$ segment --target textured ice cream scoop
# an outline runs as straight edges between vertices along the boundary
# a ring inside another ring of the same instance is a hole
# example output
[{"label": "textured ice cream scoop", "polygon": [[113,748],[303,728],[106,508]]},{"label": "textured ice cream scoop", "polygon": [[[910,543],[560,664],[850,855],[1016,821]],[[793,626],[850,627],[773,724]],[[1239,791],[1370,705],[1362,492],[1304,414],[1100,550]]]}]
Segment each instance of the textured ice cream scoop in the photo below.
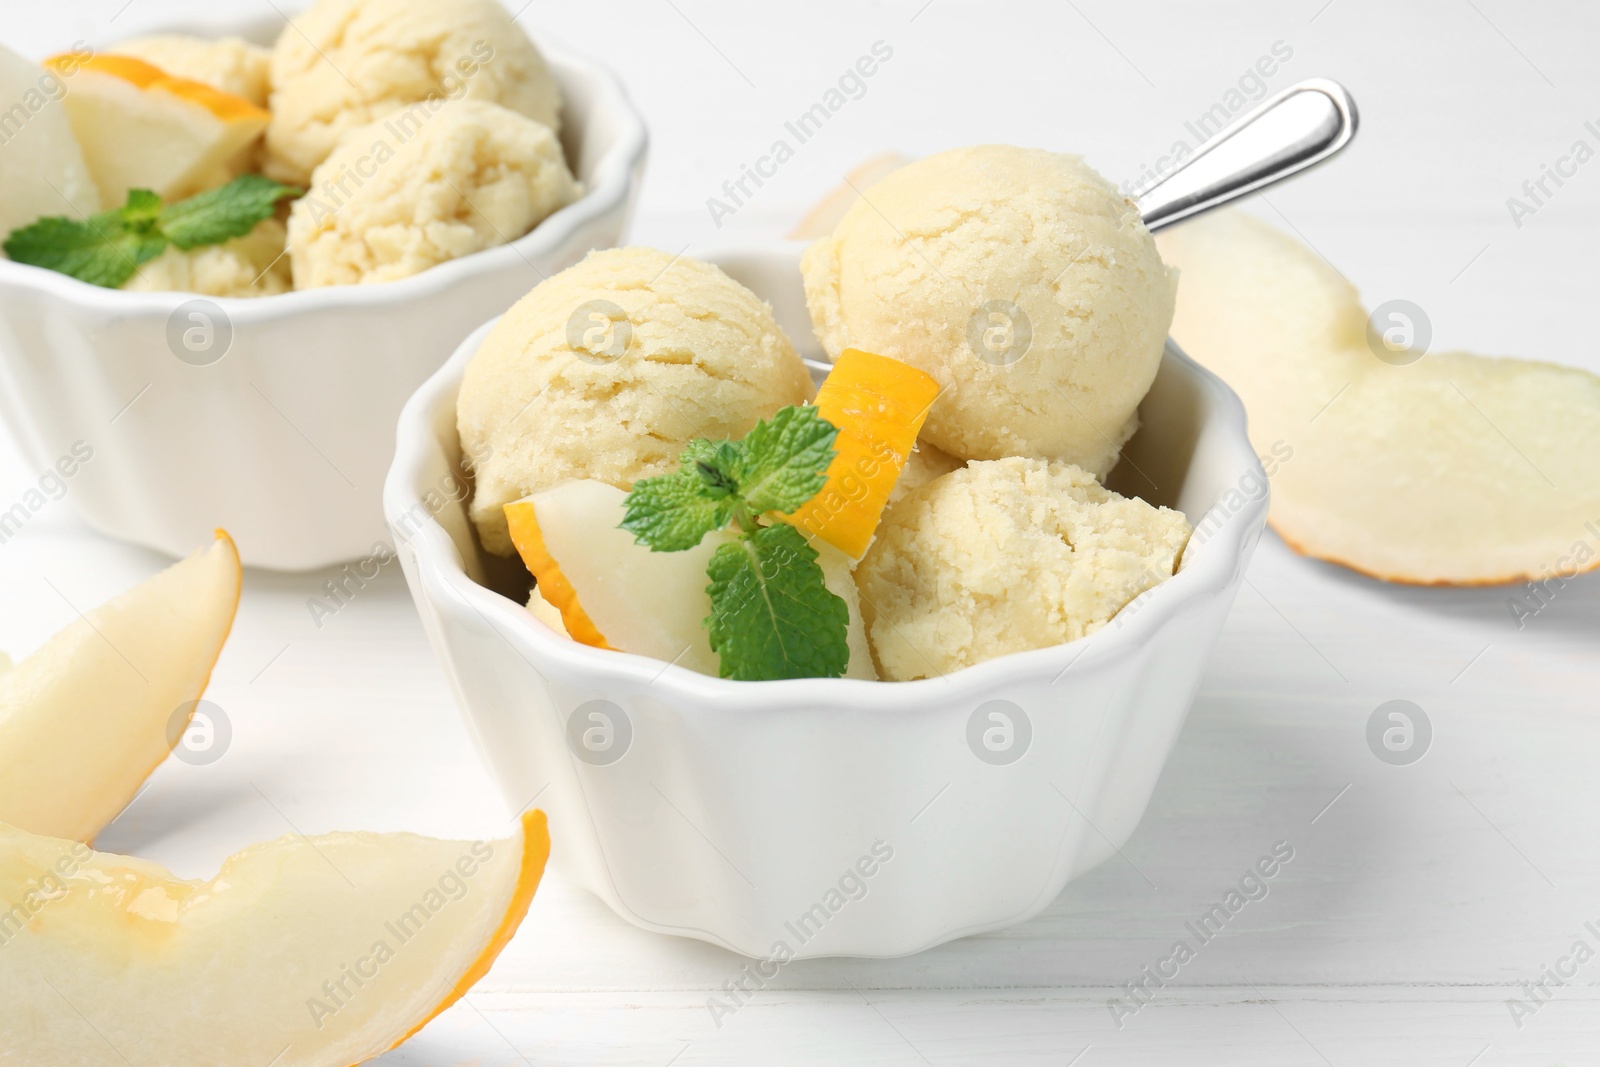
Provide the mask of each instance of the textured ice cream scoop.
[{"label": "textured ice cream scoop", "polygon": [[463,100],[403,107],[371,124],[348,131],[332,154],[315,170],[310,190],[291,207],[288,240],[296,288],[389,281],[413,275],[443,262],[520,238],[550,213],[578,198],[582,189],[567,169],[558,141],[547,126],[487,101]]},{"label": "textured ice cream scoop", "polygon": [[1102,627],[1135,596],[1171,576],[1192,529],[1181,513],[1107,491],[1083,469],[1067,463],[1013,458],[973,462],[916,490],[890,510],[856,573],[872,646],[882,677],[891,681],[934,677],[1002,655],[1073,641]]},{"label": "textured ice cream scoop", "polygon": [[155,35],[118,42],[108,51],[140,59],[171,75],[201,82],[245,99],[258,107],[267,107],[270,85],[271,51],[236,37],[210,39],[180,35]]},{"label": "textured ice cream scoop", "polygon": [[123,290],[154,292],[177,291],[224,297],[257,297],[285,293],[292,287],[289,260],[285,253],[285,226],[277,218],[269,218],[262,221],[249,233],[220,244],[203,246],[186,251],[170,246],[155,258],[141,265],[132,277],[122,286]]},{"label": "textured ice cream scoop", "polygon": [[281,33],[272,55],[272,121],[266,135],[265,173],[278,180],[303,185],[334,148],[343,134],[401,106],[431,99],[471,99],[492,101],[557,130],[560,124],[560,102],[557,88],[544,58],[496,0],[319,0]]},{"label": "textured ice cream scoop", "polygon": [[463,453],[477,458],[471,514],[486,550],[502,555],[513,554],[502,505],[567,479],[589,477],[627,488],[637,479],[676,470],[684,444],[693,438],[740,438],[760,419],[810,396],[807,370],[762,300],[714,267],[652,249],[635,247],[600,251],[538,285],[504,315],[466,368],[456,410]]},{"label": "textured ice cream scoop", "polygon": [[1008,146],[979,146],[952,150],[904,166],[868,189],[832,232],[808,248],[802,261],[807,299],[816,331],[831,356],[853,346],[909,362],[937,378],[946,391],[930,412],[923,438],[965,460],[1021,456],[1071,461],[1101,476],[1113,465],[1119,448],[1137,426],[1136,409],[1154,379],[1174,305],[1175,284],[1133,204],[1077,157]]}]

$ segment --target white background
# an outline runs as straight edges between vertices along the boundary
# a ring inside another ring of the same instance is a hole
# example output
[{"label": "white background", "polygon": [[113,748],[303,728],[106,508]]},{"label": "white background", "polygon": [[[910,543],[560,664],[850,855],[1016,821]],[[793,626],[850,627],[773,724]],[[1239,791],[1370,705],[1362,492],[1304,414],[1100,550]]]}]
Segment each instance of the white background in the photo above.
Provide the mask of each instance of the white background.
[{"label": "white background", "polygon": [[[635,931],[582,892],[549,880],[503,960],[472,996],[383,1063],[420,1065],[793,1063],[982,1064],[1577,1064],[1600,1060],[1600,959],[1518,1029],[1504,1001],[1566,950],[1599,913],[1600,578],[1575,582],[1519,631],[1501,590],[1420,590],[1389,587],[1296,557],[1267,536],[1147,816],[1124,853],[1073,885],[1033,923],[901,960],[798,963],[719,1030],[704,1002],[743,962],[721,950]],[[1591,162],[1519,229],[1505,202],[1581,137],[1600,149],[1599,14],[1593,5],[1476,0],[1165,3],[848,0],[780,6],[743,0],[533,1],[519,18],[538,38],[604,59],[621,73],[652,127],[652,159],[633,239],[678,252],[731,236],[778,236],[855,162],[891,147],[913,155],[973,141],[1013,142],[1076,151],[1117,182],[1139,172],[1279,40],[1294,50],[1270,87],[1317,75],[1343,80],[1362,107],[1361,135],[1338,162],[1274,192],[1252,209],[1301,235],[1361,287],[1368,304],[1403,296],[1427,309],[1436,345],[1600,368],[1593,337],[1600,160]],[[203,877],[239,846],[294,830],[407,829],[451,837],[500,832],[505,814],[451,705],[396,570],[318,629],[304,605],[328,575],[248,574],[239,620],[208,695],[232,718],[233,748],[212,767],[168,763],[100,843]],[[0,549],[0,647],[23,654],[85,609],[165,565],[161,558],[87,533],[62,502]],[[269,0],[7,4],[4,42],[37,57],[83,39],[94,45],[190,17],[272,16]],[[1118,1030],[1105,1004],[1278,839],[1294,844],[1296,859],[1156,1000]],[[895,51],[867,86],[719,232],[704,204],[879,39]],[[1433,749],[1409,768],[1381,764],[1363,740],[1371,710],[1392,697],[1417,701],[1434,722]],[[0,500],[14,499],[39,476],[2,446]]]}]

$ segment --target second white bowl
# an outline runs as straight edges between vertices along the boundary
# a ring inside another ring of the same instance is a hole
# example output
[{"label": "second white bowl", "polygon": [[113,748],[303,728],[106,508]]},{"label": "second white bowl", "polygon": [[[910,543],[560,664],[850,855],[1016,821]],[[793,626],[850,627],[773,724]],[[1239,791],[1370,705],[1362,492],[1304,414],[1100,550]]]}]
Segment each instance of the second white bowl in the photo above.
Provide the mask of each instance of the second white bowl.
[{"label": "second white bowl", "polygon": [[[643,121],[612,74],[593,62],[545,49],[564,98],[563,141],[569,162],[587,193],[519,239],[391,283],[323,288],[249,300],[110,290],[0,257],[0,413],[31,466],[70,471],[65,494],[88,524],[105,534],[179,556],[208,541],[214,527],[228,528],[246,565],[288,570],[308,569],[372,554],[384,536],[380,484],[392,456],[392,426],[404,401],[471,329],[592,249],[612,246],[621,239],[643,174],[647,141]],[[238,33],[259,39],[283,24],[178,28],[172,32]]]}]

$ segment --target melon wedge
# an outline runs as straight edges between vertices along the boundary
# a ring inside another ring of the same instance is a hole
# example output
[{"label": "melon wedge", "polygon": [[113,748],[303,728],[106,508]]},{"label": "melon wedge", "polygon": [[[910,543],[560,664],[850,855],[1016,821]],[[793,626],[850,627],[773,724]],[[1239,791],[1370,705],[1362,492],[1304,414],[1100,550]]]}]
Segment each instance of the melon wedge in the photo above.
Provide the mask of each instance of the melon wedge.
[{"label": "melon wedge", "polygon": [[71,73],[63,103],[105,205],[122,205],[129,189],[149,189],[168,201],[184,198],[230,175],[227,165],[264,132],[271,114],[245,99],[198,81],[175,77],[150,64],[129,56],[102,54],[86,57],[67,55],[46,59],[46,66]]},{"label": "melon wedge", "polygon": [[619,527],[625,513],[625,491],[594,479],[566,481],[504,507],[513,542],[543,592],[543,599],[560,612],[568,634],[580,643],[653,657],[715,676],[719,660],[710,647],[703,621],[710,612],[706,568],[714,549],[734,536],[731,532],[712,533],[697,547],[681,552],[656,552],[635,543],[633,535]]},{"label": "melon wedge", "polygon": [[[719,675],[719,659],[709,644],[704,621],[711,611],[706,568],[715,549],[736,537],[731,530],[712,532],[695,548],[678,552],[656,552],[636,543],[632,534],[619,528],[625,514],[626,492],[606,483],[585,479],[565,482],[504,506],[513,543],[538,584],[539,601],[558,612],[567,634],[581,643],[648,656],[713,676]],[[874,678],[849,558],[825,543],[818,543],[819,561],[830,590],[844,599],[850,612],[850,662],[846,677]],[[530,599],[530,608],[537,615],[548,609]]]},{"label": "melon wedge", "polygon": [[1252,443],[1272,468],[1271,525],[1301,553],[1387,580],[1418,584],[1486,584],[1571,577],[1600,563],[1600,376],[1546,363],[1434,351],[1404,366],[1379,358],[1367,341],[1367,315],[1354,288],[1312,251],[1266,224],[1239,212],[1225,211],[1162,232],[1157,239],[1163,258],[1182,273],[1172,335],[1187,352],[1226,379],[1245,401]]},{"label": "melon wedge", "polygon": [[135,1064],[343,1067],[365,1061],[399,1044],[470,989],[485,973],[521,923],[544,869],[549,843],[544,814],[533,810],[509,840],[443,841],[406,834],[335,833],[312,838],[290,837],[252,846],[226,860],[217,876],[205,882],[180,879],[152,862],[90,851],[86,845],[0,828],[0,951],[0,1059],[7,1063],[120,1067]]},{"label": "melon wedge", "polygon": [[810,539],[809,543],[818,553],[818,563],[822,570],[827,588],[846,603],[848,611],[847,638],[849,657],[846,673],[842,677],[864,680],[879,680],[868,642],[862,611],[859,590],[854,577],[856,562],[840,550],[820,539]]},{"label": "melon wedge", "polygon": [[0,240],[15,230],[47,216],[87,217],[101,210],[100,197],[61,101],[66,82],[58,72],[48,71],[0,45],[0,99],[7,109],[0,109]]},{"label": "melon wedge", "polygon": [[241,570],[236,548],[225,532],[211,545],[78,619],[23,661],[0,673],[0,821],[35,833],[87,842],[118,815],[181,735],[229,633],[239,599]]},{"label": "melon wedge", "polygon": [[544,597],[540,587],[535,586],[530,592],[527,608],[532,615],[555,632],[564,636],[570,637],[565,621],[560,611],[548,602]]},{"label": "melon wedge", "polygon": [[912,454],[918,434],[940,389],[936,379],[907,363],[856,349],[844,349],[822,384],[814,402],[819,414],[839,430],[825,486],[787,519],[812,538],[828,542],[854,560],[859,560],[870,544],[897,480]]},{"label": "melon wedge", "polygon": [[234,36],[218,38],[173,34],[159,34],[116,42],[108,51],[142,60],[174,76],[197,81],[242,98],[259,107],[267,108],[270,91],[270,71],[272,50]]}]

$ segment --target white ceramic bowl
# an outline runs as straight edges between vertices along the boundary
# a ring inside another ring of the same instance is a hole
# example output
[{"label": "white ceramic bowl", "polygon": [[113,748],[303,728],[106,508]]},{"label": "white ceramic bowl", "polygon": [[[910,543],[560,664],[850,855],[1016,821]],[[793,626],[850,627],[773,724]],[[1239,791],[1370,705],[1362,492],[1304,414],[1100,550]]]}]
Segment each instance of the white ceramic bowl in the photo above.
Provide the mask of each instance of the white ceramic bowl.
[{"label": "white ceramic bowl", "polygon": [[[463,370],[490,326],[472,335],[403,409],[384,505],[424,625],[477,741],[513,809],[535,802],[550,813],[555,864],[631,921],[651,930],[700,938],[754,957],[903,954],[1027,919],[1045,907],[1069,880],[1107,859],[1128,839],[1144,810],[1266,520],[1266,478],[1248,443],[1241,403],[1221,381],[1170,346],[1113,486],[1183,510],[1199,528],[1179,574],[1132,603],[1103,631],[1074,643],[996,659],[940,678],[899,684],[830,679],[732,683],[639,657],[581,646],[549,630],[493,584],[516,596],[519,567],[481,554],[461,504],[439,489],[455,483],[460,455],[453,410]],[[794,244],[705,256],[766,299],[804,355],[820,354],[806,315]]]},{"label": "white ceramic bowl", "polygon": [[[565,99],[562,144],[587,193],[515,241],[388,284],[323,288],[254,299],[208,299],[180,293],[133,293],[94,287],[61,274],[0,259],[0,413],[31,465],[45,471],[81,441],[93,454],[68,481],[68,495],[83,518],[102,533],[179,556],[208,541],[215,526],[230,530],[247,565],[299,571],[370,554],[384,533],[380,486],[392,455],[390,434],[401,405],[471,329],[589,250],[616,244],[624,230],[644,168],[647,138],[643,122],[616,79],[598,64],[544,48]],[[235,33],[269,43],[283,21],[170,27],[170,32]]]}]

